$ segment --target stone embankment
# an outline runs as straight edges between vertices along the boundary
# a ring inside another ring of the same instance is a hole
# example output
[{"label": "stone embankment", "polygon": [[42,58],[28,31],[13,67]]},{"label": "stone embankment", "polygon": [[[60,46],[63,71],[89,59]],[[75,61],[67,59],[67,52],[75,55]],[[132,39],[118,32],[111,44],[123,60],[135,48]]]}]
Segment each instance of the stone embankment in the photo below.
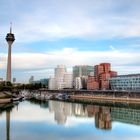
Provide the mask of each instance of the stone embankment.
[{"label": "stone embankment", "polygon": [[104,100],[108,101],[121,102],[127,102],[136,103],[140,103],[140,98],[136,98],[122,97],[117,97],[103,96],[95,96],[87,95],[89,96],[83,95],[71,95],[71,97],[70,95],[71,99],[78,99],[93,100]]},{"label": "stone embankment", "polygon": [[12,97],[10,93],[8,93],[0,92],[0,104],[2,104],[11,103],[12,101]]},{"label": "stone embankment", "polygon": [[53,100],[54,99],[60,94],[65,95],[69,95],[70,97],[69,101],[70,100],[76,99],[85,100],[98,100],[118,102],[126,102],[139,103],[140,105],[140,91],[116,91],[108,90],[103,91],[99,90],[95,91],[91,90],[55,90],[39,89],[41,90],[32,91],[25,93],[30,97],[31,97],[35,98],[39,100],[48,100],[50,96],[53,96]]},{"label": "stone embankment", "polygon": [[7,99],[0,99],[0,104],[11,103],[13,101],[9,98]]}]

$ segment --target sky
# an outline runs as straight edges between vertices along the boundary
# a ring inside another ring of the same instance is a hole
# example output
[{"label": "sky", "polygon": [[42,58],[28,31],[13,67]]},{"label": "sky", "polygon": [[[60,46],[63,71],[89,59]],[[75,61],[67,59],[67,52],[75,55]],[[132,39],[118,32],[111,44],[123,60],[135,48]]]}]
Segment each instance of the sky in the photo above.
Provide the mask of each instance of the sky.
[{"label": "sky", "polygon": [[95,65],[104,62],[109,62],[112,66],[112,70],[118,71],[118,74],[124,74],[139,73],[140,69],[140,7],[139,9],[140,1],[138,0],[0,0],[0,77],[5,79],[7,62],[7,54],[8,48],[5,39],[6,35],[9,31],[10,26],[10,22],[12,22],[12,31],[15,35],[16,40],[13,44],[12,51],[12,77],[16,77],[17,82],[27,82],[31,75],[34,75],[36,81],[37,79],[46,78],[53,76],[55,66],[63,64],[67,66],[69,72],[71,72],[73,65]]}]

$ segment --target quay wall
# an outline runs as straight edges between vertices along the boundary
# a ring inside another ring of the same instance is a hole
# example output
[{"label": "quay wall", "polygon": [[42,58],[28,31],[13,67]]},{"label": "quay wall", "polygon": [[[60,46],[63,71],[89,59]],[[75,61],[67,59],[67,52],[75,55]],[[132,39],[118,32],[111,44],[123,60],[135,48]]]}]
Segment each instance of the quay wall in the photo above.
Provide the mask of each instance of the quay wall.
[{"label": "quay wall", "polygon": [[89,99],[96,100],[94,99],[98,100],[102,100],[118,102],[127,102],[140,103],[140,92],[136,91],[119,91],[103,90],[95,90],[97,91],[93,90],[51,90],[41,89],[33,92],[32,90],[32,93],[33,95],[38,94],[45,97],[46,95],[50,95],[51,94],[56,95],[62,93],[69,94],[71,99],[82,99],[91,100]]},{"label": "quay wall", "polygon": [[72,95],[80,95],[78,94],[83,95],[92,95],[97,96],[101,95],[104,96],[119,97],[123,97],[136,98],[140,98],[140,91],[121,91],[105,90],[64,90],[66,89],[62,90],[53,90],[41,89],[36,92],[43,94],[42,93],[46,94],[50,93],[51,94],[66,93]]}]

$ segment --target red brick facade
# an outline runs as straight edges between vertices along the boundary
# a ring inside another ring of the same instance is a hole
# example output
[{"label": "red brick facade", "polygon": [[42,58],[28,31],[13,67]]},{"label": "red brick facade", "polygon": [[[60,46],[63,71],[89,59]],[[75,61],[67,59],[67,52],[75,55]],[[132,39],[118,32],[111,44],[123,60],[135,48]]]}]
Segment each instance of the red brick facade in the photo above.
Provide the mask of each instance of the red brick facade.
[{"label": "red brick facade", "polygon": [[116,77],[117,76],[117,72],[115,71],[111,71],[109,72],[111,77]]},{"label": "red brick facade", "polygon": [[95,65],[94,68],[94,76],[88,76],[87,85],[87,89],[90,90],[95,90],[99,89],[104,90],[108,90],[110,87],[109,83],[109,79],[115,76],[117,76],[117,72],[113,71],[111,71],[111,64],[109,63],[102,63],[99,65]]},{"label": "red brick facade", "polygon": [[88,76],[87,85],[87,89],[94,90],[98,90],[99,88],[99,81],[98,83],[95,79],[95,76]]}]

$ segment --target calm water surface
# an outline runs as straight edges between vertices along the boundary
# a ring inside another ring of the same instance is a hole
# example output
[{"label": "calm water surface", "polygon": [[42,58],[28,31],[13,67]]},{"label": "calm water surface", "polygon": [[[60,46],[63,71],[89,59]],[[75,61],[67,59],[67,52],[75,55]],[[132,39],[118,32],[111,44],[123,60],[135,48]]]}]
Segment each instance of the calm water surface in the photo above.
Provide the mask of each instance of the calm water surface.
[{"label": "calm water surface", "polygon": [[140,108],[120,107],[115,107],[103,106],[87,104],[69,103],[56,101],[51,101],[44,103],[40,103],[33,101],[25,101],[20,103],[12,108],[10,108],[5,111],[0,111],[0,140],[94,140],[140,140]]}]

